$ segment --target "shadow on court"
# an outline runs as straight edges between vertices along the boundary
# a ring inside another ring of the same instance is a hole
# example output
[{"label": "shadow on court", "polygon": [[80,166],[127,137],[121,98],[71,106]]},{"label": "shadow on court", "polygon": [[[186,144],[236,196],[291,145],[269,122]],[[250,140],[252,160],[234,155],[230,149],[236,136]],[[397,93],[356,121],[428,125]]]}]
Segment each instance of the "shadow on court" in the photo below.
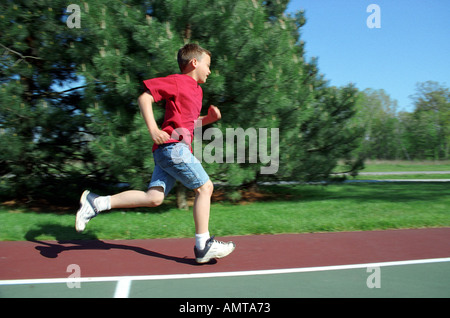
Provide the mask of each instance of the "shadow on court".
[{"label": "shadow on court", "polygon": [[[28,241],[36,243],[41,245],[35,247],[43,257],[50,258],[57,258],[62,253],[66,253],[71,251],[90,250],[106,250],[115,249],[132,251],[146,256],[164,259],[192,266],[199,266],[200,264],[196,263],[194,258],[171,256],[135,246],[122,244],[108,243],[98,239],[95,234],[91,233],[81,234],[76,232],[72,227],[55,224],[41,224],[38,229],[31,230],[26,233],[25,238]],[[36,239],[43,234],[55,237],[56,243],[52,242],[46,242]],[[216,259],[204,265],[211,265],[217,263]]]}]

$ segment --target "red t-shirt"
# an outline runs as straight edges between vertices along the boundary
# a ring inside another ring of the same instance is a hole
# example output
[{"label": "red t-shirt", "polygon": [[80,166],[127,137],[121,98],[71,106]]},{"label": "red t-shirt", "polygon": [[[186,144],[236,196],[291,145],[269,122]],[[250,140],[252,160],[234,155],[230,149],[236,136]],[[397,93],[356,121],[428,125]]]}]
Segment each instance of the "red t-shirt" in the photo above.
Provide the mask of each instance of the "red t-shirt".
[{"label": "red t-shirt", "polygon": [[[143,81],[144,85],[150,92],[156,102],[166,99],[166,107],[164,121],[160,128],[174,138],[169,139],[166,143],[178,142],[182,140],[190,145],[193,139],[193,134],[196,121],[199,118],[202,106],[203,93],[201,88],[195,79],[187,75],[181,74],[168,75],[170,76],[151,79]],[[156,150],[159,146],[155,143],[152,150]]]}]

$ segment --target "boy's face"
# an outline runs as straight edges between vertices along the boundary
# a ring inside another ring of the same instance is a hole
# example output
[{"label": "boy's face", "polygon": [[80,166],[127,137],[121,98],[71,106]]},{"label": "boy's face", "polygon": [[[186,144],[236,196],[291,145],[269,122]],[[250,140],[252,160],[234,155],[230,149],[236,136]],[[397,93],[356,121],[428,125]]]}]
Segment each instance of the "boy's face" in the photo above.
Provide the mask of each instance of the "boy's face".
[{"label": "boy's face", "polygon": [[201,59],[197,60],[196,58],[193,62],[195,67],[195,76],[198,83],[205,83],[207,78],[210,74],[211,73],[210,69],[211,59],[209,55],[204,53],[203,52]]}]

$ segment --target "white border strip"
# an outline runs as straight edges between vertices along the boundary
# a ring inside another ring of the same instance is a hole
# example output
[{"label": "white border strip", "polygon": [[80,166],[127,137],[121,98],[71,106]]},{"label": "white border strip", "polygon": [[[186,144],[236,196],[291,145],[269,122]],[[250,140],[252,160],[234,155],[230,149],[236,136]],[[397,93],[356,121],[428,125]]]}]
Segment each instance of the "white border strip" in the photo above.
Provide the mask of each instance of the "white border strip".
[{"label": "white border strip", "polygon": [[131,285],[132,280],[128,279],[119,279],[117,283],[115,291],[114,298],[128,298],[129,292]]},{"label": "white border strip", "polygon": [[92,277],[69,278],[28,279],[12,280],[0,280],[0,286],[5,285],[36,284],[60,283],[91,282],[105,282],[114,281],[118,282],[116,289],[117,293],[116,297],[120,297],[123,291],[128,291],[132,281],[145,280],[187,279],[198,278],[231,277],[244,276],[279,274],[309,272],[336,270],[356,269],[361,268],[395,266],[421,264],[445,262],[450,262],[450,257],[448,258],[441,258],[401,261],[382,262],[376,263],[356,264],[344,265],[326,266],[299,268],[264,270],[244,271],[222,272],[203,273],[181,274],[155,275],[131,276]]}]

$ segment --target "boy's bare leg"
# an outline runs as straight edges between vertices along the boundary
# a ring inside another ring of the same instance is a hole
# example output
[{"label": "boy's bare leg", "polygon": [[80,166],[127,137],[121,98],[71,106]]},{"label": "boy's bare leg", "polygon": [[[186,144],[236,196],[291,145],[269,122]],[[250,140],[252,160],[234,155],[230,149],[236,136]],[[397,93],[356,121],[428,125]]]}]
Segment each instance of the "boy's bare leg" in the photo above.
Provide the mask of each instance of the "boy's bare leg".
[{"label": "boy's bare leg", "polygon": [[213,191],[213,184],[209,179],[204,185],[194,190],[196,194],[195,198],[193,210],[193,214],[195,226],[196,234],[201,234],[209,232],[209,226],[210,208],[211,198]]},{"label": "boy's bare leg", "polygon": [[125,208],[148,207],[154,207],[158,206],[163,202],[164,198],[164,189],[161,187],[152,187],[147,192],[134,190],[125,191],[111,196],[111,209],[120,208]]},{"label": "boy's bare leg", "polygon": [[99,196],[87,190],[83,192],[80,201],[80,208],[77,212],[76,218],[75,227],[78,232],[84,231],[87,223],[100,212],[116,208],[154,207],[158,206],[164,201],[164,191],[163,187],[153,187],[146,192],[133,190],[121,192],[121,193],[111,196]]},{"label": "boy's bare leg", "polygon": [[196,233],[196,244],[194,250],[197,263],[206,263],[215,258],[222,258],[230,254],[235,249],[235,245],[232,241],[227,243],[214,240],[214,236],[209,238],[208,224],[209,226],[210,206],[211,198],[213,190],[213,183],[209,180],[203,186],[195,190],[196,194],[194,205],[194,217]]}]

